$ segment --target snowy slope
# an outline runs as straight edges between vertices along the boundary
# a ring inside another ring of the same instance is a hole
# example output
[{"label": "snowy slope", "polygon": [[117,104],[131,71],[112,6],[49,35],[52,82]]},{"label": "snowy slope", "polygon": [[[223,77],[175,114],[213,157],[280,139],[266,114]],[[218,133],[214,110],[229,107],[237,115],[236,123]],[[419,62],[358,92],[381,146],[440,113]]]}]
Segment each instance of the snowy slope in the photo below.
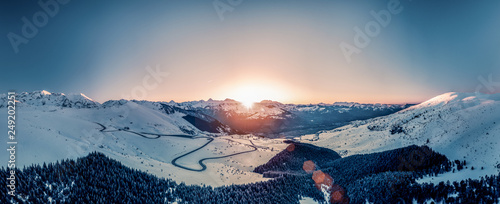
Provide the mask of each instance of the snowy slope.
[{"label": "snowy slope", "polygon": [[[478,178],[485,175],[497,174],[499,170],[496,166],[500,163],[500,94],[489,95],[477,93],[458,93],[453,92],[443,94],[420,104],[387,116],[372,119],[364,121],[356,121],[349,125],[319,134],[319,139],[315,141],[308,141],[316,135],[306,135],[301,137],[302,141],[311,143],[318,146],[330,148],[340,153],[344,156],[365,153],[377,152],[406,146],[414,144],[419,145],[426,145],[439,152],[444,154],[451,160],[466,160],[469,166],[474,166],[477,170],[468,170],[453,174],[447,173],[436,178],[426,178],[422,181],[433,181],[460,180],[466,178]],[[483,166],[485,170],[478,170]]]}]

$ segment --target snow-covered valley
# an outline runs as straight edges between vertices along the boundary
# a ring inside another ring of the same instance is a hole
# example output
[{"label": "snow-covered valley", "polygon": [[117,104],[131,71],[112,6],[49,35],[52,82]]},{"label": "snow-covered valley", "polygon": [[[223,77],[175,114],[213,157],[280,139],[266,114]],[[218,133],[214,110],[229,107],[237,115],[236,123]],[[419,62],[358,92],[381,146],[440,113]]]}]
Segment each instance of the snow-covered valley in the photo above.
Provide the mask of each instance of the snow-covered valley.
[{"label": "snow-covered valley", "polygon": [[[273,160],[279,153],[289,151],[289,137],[272,138],[251,134],[232,134],[234,126],[218,121],[204,110],[212,110],[216,107],[220,107],[223,113],[256,116],[237,106],[234,101],[175,103],[117,100],[100,104],[82,94],[72,95],[57,94],[42,91],[22,94],[18,97],[16,120],[17,147],[15,164],[22,168],[35,164],[52,163],[66,159],[76,159],[84,157],[93,152],[100,152],[128,167],[181,183],[216,187],[237,184],[246,184],[274,180],[254,171],[257,167]],[[479,179],[486,176],[498,175],[500,171],[500,151],[498,147],[500,140],[500,94],[491,95],[470,93],[453,93],[440,95],[422,103],[399,111],[389,115],[351,122],[347,125],[331,130],[326,130],[294,138],[295,142],[307,143],[332,150],[338,153],[347,162],[351,161],[350,156],[383,152],[413,145],[426,145],[451,160],[467,161],[467,168],[460,171],[446,172],[434,175],[426,175],[416,181],[421,184],[460,181],[467,179]],[[293,109],[307,112],[322,111],[320,106],[312,105],[305,107],[275,104],[275,106],[268,104],[257,111],[260,117],[275,117]],[[359,104],[352,103],[348,104],[331,105],[336,110],[353,111],[345,106],[359,110]],[[420,162],[397,160],[389,166],[409,165],[417,168]],[[7,111],[1,111],[0,116],[0,123],[6,123]],[[372,110],[385,106],[376,105],[363,107]],[[208,127],[219,132],[200,130],[200,127]],[[0,100],[0,107],[5,108],[4,95]],[[7,164],[8,158],[3,158],[2,167]],[[325,172],[332,171],[331,167],[325,167]],[[189,121],[186,115],[197,119]],[[1,127],[0,130],[7,132],[7,127]],[[304,202],[312,201],[306,198]],[[329,160],[322,160],[328,164]]]}]

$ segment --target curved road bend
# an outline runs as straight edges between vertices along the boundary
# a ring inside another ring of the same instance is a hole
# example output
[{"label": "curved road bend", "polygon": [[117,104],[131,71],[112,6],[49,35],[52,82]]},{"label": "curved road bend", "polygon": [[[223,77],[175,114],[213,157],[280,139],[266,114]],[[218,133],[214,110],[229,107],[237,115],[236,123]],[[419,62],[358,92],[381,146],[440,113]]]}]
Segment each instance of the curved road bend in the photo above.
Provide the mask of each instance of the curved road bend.
[{"label": "curved road bend", "polygon": [[219,159],[234,156],[241,154],[252,152],[257,150],[257,148],[255,146],[251,140],[250,142],[252,143],[251,147],[255,149],[247,151],[221,156],[215,157],[210,157],[204,158],[198,161],[199,165],[203,167],[200,169],[195,169],[179,165],[175,162],[179,159],[190,154],[195,152],[204,147],[214,140],[213,138],[207,138],[211,140],[210,141],[198,148],[194,150],[175,158],[175,159],[172,160],[172,164],[177,167],[192,171],[196,171],[200,172],[206,170],[206,165],[202,162],[206,160]]},{"label": "curved road bend", "polygon": [[[206,170],[207,168],[203,161],[207,160],[218,159],[234,156],[238,155],[252,152],[257,150],[257,148],[253,142],[249,140],[252,145],[248,145],[253,148],[253,150],[245,151],[227,155],[215,157],[209,157],[201,159],[198,162],[202,169],[195,169],[180,165],[176,163],[177,160],[188,155],[193,153],[201,149],[206,146],[214,140],[212,137],[201,136],[183,135],[179,135],[159,134],[153,133],[137,132],[129,130],[122,129],[112,130],[106,130],[107,128],[103,125],[99,123],[94,122],[103,128],[99,132],[110,132],[123,131],[138,135],[145,138],[150,139],[157,139],[161,137],[176,137],[187,138],[191,139],[204,138],[208,139],[208,142],[197,148],[191,151],[177,157],[170,162],[175,166],[187,170],[200,172]],[[145,136],[150,135],[152,136]]]}]

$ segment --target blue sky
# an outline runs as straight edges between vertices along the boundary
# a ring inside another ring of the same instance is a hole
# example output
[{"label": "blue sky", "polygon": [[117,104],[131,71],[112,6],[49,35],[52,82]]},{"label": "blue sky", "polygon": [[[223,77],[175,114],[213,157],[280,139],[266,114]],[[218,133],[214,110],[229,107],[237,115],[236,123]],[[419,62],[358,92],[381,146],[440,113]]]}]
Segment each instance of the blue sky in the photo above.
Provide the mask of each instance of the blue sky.
[{"label": "blue sky", "polygon": [[[483,85],[479,78],[487,79],[491,75],[493,81],[500,81],[500,1],[425,1],[421,0],[381,1],[333,1],[321,0],[299,1],[257,1],[243,0],[238,4],[220,0],[218,5],[224,5],[233,11],[224,11],[222,19],[211,1],[70,1],[66,4],[57,4],[60,9],[51,16],[35,1],[1,1],[0,21],[3,37],[0,41],[1,90],[31,91],[44,89],[54,92],[83,93],[101,102],[111,99],[128,98],[169,101],[181,101],[205,99],[241,98],[250,95],[256,100],[269,99],[293,103],[307,103],[347,101],[394,103],[419,102],[448,91],[473,92]],[[365,26],[376,19],[369,13],[387,10],[391,4],[402,11],[391,15],[391,21],[385,26],[381,26],[376,35],[370,38],[370,43],[347,61],[340,47],[343,42],[355,46],[355,26],[365,32]],[[34,15],[40,21],[37,34],[30,38],[23,35],[23,16],[32,23]],[[27,43],[17,45],[17,54],[12,42],[10,33],[23,37]],[[164,73],[159,76],[151,76],[151,69]],[[500,87],[495,87],[494,92],[499,92]],[[49,20],[43,23],[43,15]]]}]

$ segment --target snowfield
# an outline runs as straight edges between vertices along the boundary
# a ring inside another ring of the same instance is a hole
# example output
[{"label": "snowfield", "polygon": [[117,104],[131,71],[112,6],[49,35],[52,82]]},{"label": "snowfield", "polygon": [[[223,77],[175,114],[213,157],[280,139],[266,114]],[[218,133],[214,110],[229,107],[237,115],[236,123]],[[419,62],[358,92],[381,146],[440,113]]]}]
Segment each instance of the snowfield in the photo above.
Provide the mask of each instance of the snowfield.
[{"label": "snowfield", "polygon": [[460,93],[451,92],[440,95],[420,104],[390,115],[362,121],[356,121],[348,125],[329,131],[324,131],[316,135],[307,135],[297,138],[302,141],[337,151],[343,156],[378,152],[413,145],[427,145],[436,151],[445,155],[451,160],[466,160],[469,167],[473,166],[475,170],[466,169],[457,173],[450,172],[433,177],[426,177],[417,182],[459,181],[468,178],[477,179],[483,176],[497,174],[500,170],[497,166],[500,162],[500,94]]},{"label": "snowfield", "polygon": [[[171,178],[176,181],[188,184],[202,184],[217,186],[247,183],[268,180],[261,175],[252,172],[254,167],[263,164],[280,151],[287,147],[280,139],[274,140],[256,137],[249,135],[225,135],[202,132],[181,117],[185,115],[181,113],[166,114],[158,109],[154,103],[126,101],[112,101],[102,106],[81,94],[74,95],[54,94],[44,91],[31,93],[23,93],[16,106],[16,128],[17,138],[16,165],[21,168],[28,165],[54,162],[65,159],[74,159],[85,156],[94,151],[102,152],[130,167],[148,172],[160,177]],[[208,157],[214,157],[252,150],[250,140],[257,147],[257,151],[225,158],[203,161],[207,166],[207,170],[202,172],[189,171],[173,166],[170,162],[175,158],[207,143],[206,136],[213,137],[214,141],[198,151],[178,160],[178,164],[192,168],[201,169],[198,160]],[[185,130],[191,131],[200,137],[191,138],[169,137],[161,137],[157,139],[150,139],[125,131],[116,131],[121,129],[144,133],[186,135]],[[1,98],[0,105],[4,105],[1,109],[0,116],[0,123],[7,124],[7,111]],[[2,166],[6,167],[8,158],[4,157],[1,162]],[[2,125],[0,131],[7,132],[7,125]],[[101,132],[102,127],[98,124],[105,126],[106,130]]]}]

